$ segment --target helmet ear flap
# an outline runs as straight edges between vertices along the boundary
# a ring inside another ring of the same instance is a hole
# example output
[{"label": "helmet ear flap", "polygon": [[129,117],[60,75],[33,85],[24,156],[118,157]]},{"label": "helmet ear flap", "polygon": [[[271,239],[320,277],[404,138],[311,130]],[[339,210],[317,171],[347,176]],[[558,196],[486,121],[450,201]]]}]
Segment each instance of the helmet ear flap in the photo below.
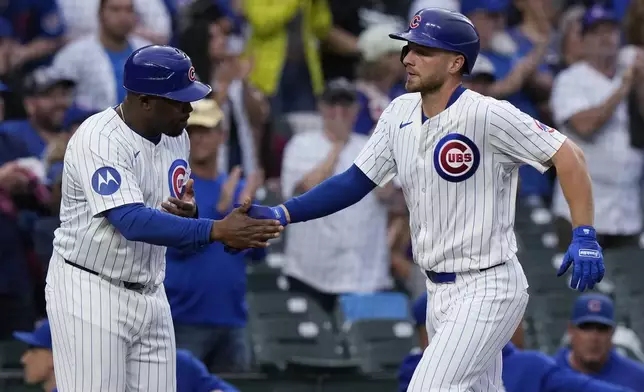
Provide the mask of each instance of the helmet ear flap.
[{"label": "helmet ear flap", "polygon": [[410,49],[409,50],[409,45],[405,45],[401,50],[400,60],[401,64],[408,53],[409,53]]}]

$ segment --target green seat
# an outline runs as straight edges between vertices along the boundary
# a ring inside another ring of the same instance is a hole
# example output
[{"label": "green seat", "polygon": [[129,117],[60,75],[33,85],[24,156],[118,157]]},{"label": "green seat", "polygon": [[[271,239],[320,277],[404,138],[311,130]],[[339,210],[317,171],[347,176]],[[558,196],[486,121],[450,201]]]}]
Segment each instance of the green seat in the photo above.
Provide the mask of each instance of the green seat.
[{"label": "green seat", "polygon": [[302,293],[288,292],[272,292],[250,293],[247,295],[247,299],[249,311],[249,318],[251,322],[269,320],[277,320],[288,319],[302,321],[312,321],[321,326],[326,330],[333,330],[333,325],[331,316],[324,311],[312,298]]},{"label": "green seat", "polygon": [[25,343],[14,340],[9,340],[0,342],[0,369],[22,369],[21,360],[22,355],[26,351],[28,347]]},{"label": "green seat", "polygon": [[315,322],[290,318],[281,319],[255,319],[249,322],[254,358],[258,367],[265,372],[283,372],[300,374],[304,372],[319,373],[355,373],[357,369],[356,361],[348,360],[345,355],[345,351],[332,332]]},{"label": "green seat", "polygon": [[272,268],[263,264],[249,265],[246,270],[247,284],[247,292],[276,292],[283,291],[288,289],[288,282],[285,276],[283,276],[280,269],[276,268]]},{"label": "green seat", "polygon": [[414,325],[409,320],[377,319],[363,319],[345,325],[344,334],[351,357],[359,361],[361,371],[366,374],[375,373],[397,373],[400,364],[413,348],[419,347]]}]

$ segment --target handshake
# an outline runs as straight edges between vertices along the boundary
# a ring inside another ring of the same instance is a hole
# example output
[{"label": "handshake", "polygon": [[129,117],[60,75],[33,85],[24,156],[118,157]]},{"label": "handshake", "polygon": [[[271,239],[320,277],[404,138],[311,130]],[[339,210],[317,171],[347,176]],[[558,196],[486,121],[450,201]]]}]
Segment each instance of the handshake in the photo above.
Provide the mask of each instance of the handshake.
[{"label": "handshake", "polygon": [[213,232],[212,239],[223,243],[226,252],[236,254],[248,248],[260,248],[268,246],[268,240],[279,237],[280,233],[289,222],[288,212],[281,206],[273,207],[251,204],[250,199],[246,199],[243,204],[235,204],[233,211],[220,221],[216,221],[213,225]]}]

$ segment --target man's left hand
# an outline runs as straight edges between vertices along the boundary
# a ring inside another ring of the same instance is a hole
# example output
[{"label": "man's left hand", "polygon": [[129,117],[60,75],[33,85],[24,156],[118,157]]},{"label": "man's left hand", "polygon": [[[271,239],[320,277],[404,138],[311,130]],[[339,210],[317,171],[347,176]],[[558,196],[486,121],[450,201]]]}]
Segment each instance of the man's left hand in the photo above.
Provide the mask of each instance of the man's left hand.
[{"label": "man's left hand", "polygon": [[195,202],[193,185],[194,181],[193,179],[189,179],[181,199],[170,197],[167,201],[162,203],[164,211],[180,217],[192,218],[196,216],[197,207]]},{"label": "man's left hand", "polygon": [[579,291],[583,292],[586,288],[591,289],[602,280],[605,271],[602,250],[597,241],[595,229],[590,226],[581,226],[573,229],[573,238],[560,267],[557,276],[562,276],[572,264],[573,267],[570,287]]}]

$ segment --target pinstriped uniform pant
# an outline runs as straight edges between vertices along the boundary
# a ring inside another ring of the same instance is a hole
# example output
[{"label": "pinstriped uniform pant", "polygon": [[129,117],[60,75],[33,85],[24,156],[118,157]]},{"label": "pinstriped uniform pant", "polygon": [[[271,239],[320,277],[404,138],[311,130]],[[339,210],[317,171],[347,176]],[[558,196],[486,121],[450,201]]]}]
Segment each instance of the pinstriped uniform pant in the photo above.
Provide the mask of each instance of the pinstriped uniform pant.
[{"label": "pinstriped uniform pant", "polygon": [[510,340],[523,317],[528,301],[527,282],[520,263],[516,259],[485,271],[458,273],[455,283],[437,284],[427,280],[428,291],[427,328],[430,342],[417,367],[408,388],[407,392],[496,392],[505,391],[502,382],[502,349]]},{"label": "pinstriped uniform pant", "polygon": [[174,332],[169,305],[162,285],[153,293],[143,294],[119,287],[99,277],[64,263],[56,254],[50,262],[46,289],[47,311],[52,333],[54,368],[59,392],[92,392],[96,391],[119,392],[176,391],[176,352]]}]

